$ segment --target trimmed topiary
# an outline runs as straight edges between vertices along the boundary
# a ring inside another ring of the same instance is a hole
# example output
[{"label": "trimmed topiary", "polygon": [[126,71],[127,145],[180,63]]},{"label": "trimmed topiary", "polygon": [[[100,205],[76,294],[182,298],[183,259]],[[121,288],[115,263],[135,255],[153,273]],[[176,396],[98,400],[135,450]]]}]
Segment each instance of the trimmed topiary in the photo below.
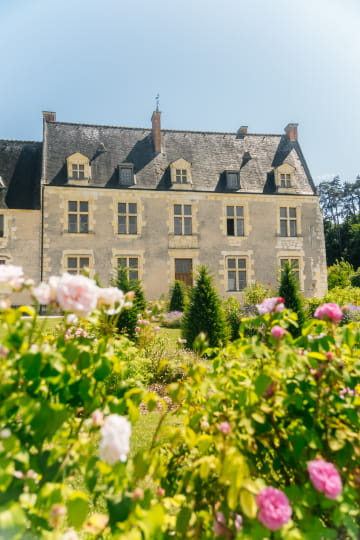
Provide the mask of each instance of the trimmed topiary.
[{"label": "trimmed topiary", "polygon": [[190,348],[194,348],[194,342],[201,332],[206,335],[206,339],[210,347],[216,347],[224,345],[228,340],[229,333],[225,317],[218,294],[212,284],[212,279],[208,273],[206,267],[200,267],[197,280],[195,287],[191,291],[189,303],[184,313],[182,325],[182,337],[187,340],[187,344]]},{"label": "trimmed topiary", "polygon": [[305,320],[305,316],[303,306],[303,301],[299,291],[299,285],[293,269],[287,262],[281,270],[280,285],[278,293],[280,297],[284,298],[285,307],[293,311],[297,314],[298,324],[298,328],[292,327],[289,329],[294,336],[299,335]]},{"label": "trimmed topiary", "polygon": [[186,289],[185,284],[181,281],[175,281],[173,286],[171,290],[171,294],[169,306],[169,311],[177,311],[182,312],[185,310],[186,300]]},{"label": "trimmed topiary", "polygon": [[138,315],[143,314],[146,308],[146,302],[143,290],[140,281],[136,280],[128,280],[128,269],[123,267],[118,270],[117,278],[115,284],[115,285],[125,293],[132,291],[134,292],[134,297],[132,301],[132,307],[121,312],[117,322],[117,327],[119,332],[125,334],[131,338],[135,338],[135,328],[137,327]]}]

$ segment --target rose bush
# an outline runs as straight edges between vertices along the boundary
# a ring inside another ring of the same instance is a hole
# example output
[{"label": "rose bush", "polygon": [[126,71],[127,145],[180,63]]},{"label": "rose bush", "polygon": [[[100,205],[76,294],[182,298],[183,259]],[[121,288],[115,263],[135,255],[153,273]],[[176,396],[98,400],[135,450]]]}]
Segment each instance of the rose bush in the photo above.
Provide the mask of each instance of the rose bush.
[{"label": "rose bush", "polygon": [[[144,540],[236,538],[245,540],[282,539],[286,540],[357,539],[360,525],[359,409],[360,405],[360,330],[357,322],[341,327],[331,320],[313,320],[303,327],[301,336],[294,340],[290,332],[271,331],[276,327],[287,329],[297,318],[287,310],[278,307],[282,302],[277,298],[266,303],[264,313],[241,323],[239,340],[214,354],[209,351],[206,362],[192,362],[186,368],[186,378],[168,387],[176,412],[170,412],[159,398],[140,387],[129,373],[129,360],[136,354],[126,338],[118,338],[111,329],[116,325],[117,312],[110,317],[105,311],[119,306],[96,301],[97,307],[90,317],[91,329],[67,339],[65,334],[75,323],[82,329],[81,309],[75,308],[80,317],[78,322],[66,312],[62,330],[55,336],[47,336],[36,323],[36,312],[27,306],[13,311],[5,306],[0,318],[4,335],[0,351],[0,531],[5,539],[39,539],[100,538]],[[158,423],[149,446],[132,453],[131,427],[139,418],[141,402],[150,411],[159,406]],[[114,392],[108,382],[114,373],[120,382]],[[92,285],[83,283],[86,291],[83,307],[92,304],[87,295]],[[259,330],[248,337],[247,325]],[[175,423],[166,423],[166,416],[178,417]],[[53,294],[50,303],[60,302]],[[77,304],[83,296],[75,294]],[[97,300],[102,292],[95,289]]]}]

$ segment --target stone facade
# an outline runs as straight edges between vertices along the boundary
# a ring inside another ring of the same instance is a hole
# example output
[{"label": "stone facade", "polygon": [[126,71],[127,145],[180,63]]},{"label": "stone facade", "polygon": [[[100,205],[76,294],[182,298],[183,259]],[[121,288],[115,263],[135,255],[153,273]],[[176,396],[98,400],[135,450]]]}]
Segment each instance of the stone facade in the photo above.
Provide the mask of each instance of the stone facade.
[{"label": "stone facade", "polygon": [[[257,281],[276,285],[281,267],[287,260],[293,265],[305,296],[322,296],[326,290],[326,266],[323,227],[316,191],[297,139],[297,124],[288,124],[284,135],[249,134],[244,126],[236,133],[209,133],[160,130],[160,111],[154,111],[151,130],[74,124],[57,122],[54,113],[44,113],[44,137],[41,154],[34,158],[34,143],[16,143],[32,153],[33,167],[23,171],[22,183],[29,189],[30,177],[32,184],[32,202],[20,210],[5,194],[3,198],[4,233],[0,240],[0,259],[23,266],[27,274],[37,281],[65,271],[80,272],[86,265],[103,285],[110,283],[119,264],[127,266],[131,276],[142,281],[147,298],[153,299],[167,293],[175,278],[191,283],[197,267],[206,264],[214,275],[221,296],[240,296],[243,287]],[[4,166],[4,154],[11,141],[3,141],[3,153],[0,140],[0,171],[7,193],[11,192],[16,164]]]}]

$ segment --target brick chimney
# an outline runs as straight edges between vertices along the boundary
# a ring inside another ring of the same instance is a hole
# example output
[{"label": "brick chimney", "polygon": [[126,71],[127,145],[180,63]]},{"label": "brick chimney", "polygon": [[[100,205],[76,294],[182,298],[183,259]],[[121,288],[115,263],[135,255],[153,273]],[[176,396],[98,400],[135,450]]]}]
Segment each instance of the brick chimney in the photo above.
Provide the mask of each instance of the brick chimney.
[{"label": "brick chimney", "polygon": [[290,142],[291,141],[297,141],[298,137],[297,131],[298,125],[297,123],[289,123],[285,128],[285,132]]},{"label": "brick chimney", "polygon": [[151,118],[152,124],[152,135],[154,151],[156,154],[161,153],[161,122],[160,124],[161,117],[161,113],[157,108],[153,113]]},{"label": "brick chimney", "polygon": [[247,135],[248,127],[249,126],[242,126],[238,129],[237,133],[237,137],[239,138],[242,138]]},{"label": "brick chimney", "polygon": [[44,111],[42,112],[43,116],[43,120],[49,122],[55,122],[56,120],[56,114],[57,113],[48,111]]}]

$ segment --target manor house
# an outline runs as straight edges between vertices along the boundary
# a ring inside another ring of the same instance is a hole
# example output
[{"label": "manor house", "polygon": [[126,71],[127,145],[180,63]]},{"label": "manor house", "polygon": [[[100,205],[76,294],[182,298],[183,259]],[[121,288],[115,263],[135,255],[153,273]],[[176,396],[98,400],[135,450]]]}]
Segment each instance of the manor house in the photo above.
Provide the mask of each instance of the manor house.
[{"label": "manor house", "polygon": [[43,142],[0,140],[0,263],[21,265],[28,276],[38,282],[61,272],[80,273],[86,267],[104,286],[111,282],[117,267],[127,266],[130,277],[141,280],[148,300],[167,293],[175,279],[192,286],[197,267],[207,265],[215,277],[215,283],[221,296],[240,295],[244,287],[257,281],[276,286],[282,266],[289,261],[306,296],[322,296],[326,289],[326,262],[322,219],[315,187],[298,141],[297,124],[288,124],[283,134],[253,134],[244,125],[235,133],[165,130],[161,129],[161,112],[153,112],[151,129],[93,125],[59,122],[54,112],[43,112]]}]

